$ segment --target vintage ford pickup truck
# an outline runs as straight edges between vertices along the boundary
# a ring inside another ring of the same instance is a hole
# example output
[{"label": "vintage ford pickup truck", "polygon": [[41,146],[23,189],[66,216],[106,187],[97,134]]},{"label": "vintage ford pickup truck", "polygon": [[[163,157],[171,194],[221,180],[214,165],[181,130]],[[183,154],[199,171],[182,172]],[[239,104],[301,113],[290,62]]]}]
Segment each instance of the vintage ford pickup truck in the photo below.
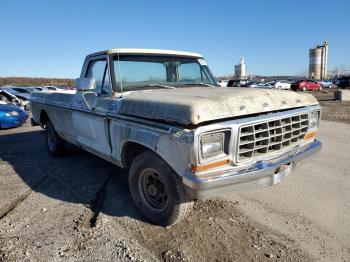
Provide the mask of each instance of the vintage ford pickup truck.
[{"label": "vintage ford pickup truck", "polygon": [[289,174],[298,162],[306,159],[320,150],[321,144],[315,137],[320,122],[320,107],[316,99],[311,95],[285,91],[248,88],[229,88],[219,87],[202,56],[196,53],[162,50],[136,49],[113,49],[91,54],[86,57],[80,76],[76,81],[76,91],[43,92],[31,94],[31,105],[34,123],[40,124],[45,130],[47,147],[50,154],[55,157],[62,155],[65,149],[65,141],[72,143],[117,165],[129,170],[129,185],[132,197],[138,209],[151,222],[162,225],[171,225],[181,220],[191,209],[193,200],[214,195],[272,185],[278,183]]}]

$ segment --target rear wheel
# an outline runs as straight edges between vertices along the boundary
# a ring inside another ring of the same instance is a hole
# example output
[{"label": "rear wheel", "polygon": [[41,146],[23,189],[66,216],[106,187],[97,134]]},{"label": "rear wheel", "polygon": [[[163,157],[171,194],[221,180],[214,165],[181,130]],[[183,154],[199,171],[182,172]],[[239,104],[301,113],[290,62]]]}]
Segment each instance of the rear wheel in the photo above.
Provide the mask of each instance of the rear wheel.
[{"label": "rear wheel", "polygon": [[166,163],[155,154],[147,150],[136,157],[131,166],[129,178],[129,186],[132,197],[137,207],[146,219],[155,224],[163,226],[167,226],[175,224],[182,220],[192,209],[193,202],[188,197],[180,178]]},{"label": "rear wheel", "polygon": [[48,151],[50,155],[54,157],[58,157],[64,154],[65,148],[65,141],[60,137],[59,136],[55,130],[50,120],[48,120],[45,125],[45,139]]},{"label": "rear wheel", "polygon": [[307,91],[307,88],[305,86],[301,89],[304,91]]}]

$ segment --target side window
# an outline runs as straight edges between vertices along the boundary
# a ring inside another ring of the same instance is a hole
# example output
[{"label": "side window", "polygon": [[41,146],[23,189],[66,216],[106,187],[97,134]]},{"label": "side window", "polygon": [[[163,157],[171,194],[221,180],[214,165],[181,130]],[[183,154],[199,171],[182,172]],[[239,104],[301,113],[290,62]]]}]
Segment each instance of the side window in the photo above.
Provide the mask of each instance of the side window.
[{"label": "side window", "polygon": [[94,90],[98,93],[101,93],[108,94],[111,86],[110,83],[109,72],[108,74],[107,64],[106,60],[96,60],[91,62],[90,61],[86,77],[95,78],[96,82],[96,90]]}]

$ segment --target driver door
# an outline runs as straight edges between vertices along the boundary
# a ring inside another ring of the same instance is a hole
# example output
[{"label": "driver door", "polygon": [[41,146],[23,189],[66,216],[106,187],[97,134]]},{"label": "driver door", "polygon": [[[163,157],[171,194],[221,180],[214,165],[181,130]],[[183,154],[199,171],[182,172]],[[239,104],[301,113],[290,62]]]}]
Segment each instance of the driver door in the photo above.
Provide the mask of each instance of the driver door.
[{"label": "driver door", "polygon": [[85,148],[92,151],[96,151],[108,156],[111,156],[111,147],[109,141],[109,136],[108,121],[106,117],[108,106],[112,93],[111,83],[107,57],[100,57],[90,60],[89,62],[85,77],[94,78],[96,82],[96,86],[95,90],[83,92],[78,92],[75,100],[72,105],[75,109],[72,116],[75,130],[77,143],[81,145]]}]

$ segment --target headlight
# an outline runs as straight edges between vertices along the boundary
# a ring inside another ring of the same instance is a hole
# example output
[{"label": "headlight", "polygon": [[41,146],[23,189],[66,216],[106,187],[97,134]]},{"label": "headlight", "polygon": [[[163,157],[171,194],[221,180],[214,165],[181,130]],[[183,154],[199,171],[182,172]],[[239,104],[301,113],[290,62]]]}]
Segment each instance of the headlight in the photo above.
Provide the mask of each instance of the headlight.
[{"label": "headlight", "polygon": [[7,117],[13,116],[17,116],[20,114],[16,111],[12,111],[4,114],[6,115],[4,116],[9,116]]},{"label": "headlight", "polygon": [[201,136],[200,144],[201,146],[201,154],[203,158],[205,158],[217,155],[224,153],[224,140],[225,134],[223,133],[214,133],[212,134],[208,134]]},{"label": "headlight", "polygon": [[312,111],[310,114],[310,121],[309,128],[310,130],[314,130],[318,128],[319,124],[320,111]]}]

